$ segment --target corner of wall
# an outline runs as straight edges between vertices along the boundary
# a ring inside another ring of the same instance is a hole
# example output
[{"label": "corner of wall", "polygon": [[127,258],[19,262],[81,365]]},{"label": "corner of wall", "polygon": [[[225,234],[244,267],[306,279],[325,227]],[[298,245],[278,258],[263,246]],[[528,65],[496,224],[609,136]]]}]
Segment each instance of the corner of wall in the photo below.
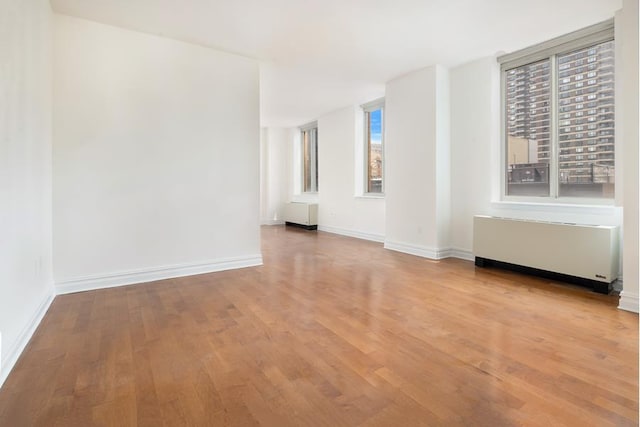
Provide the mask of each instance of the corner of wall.
[{"label": "corner of wall", "polygon": [[452,212],[451,205],[452,201],[451,192],[451,115],[450,70],[440,65],[436,65],[436,72],[436,162],[437,176],[436,181],[437,219],[437,247],[442,248],[448,248],[451,244],[451,216]]},{"label": "corner of wall", "polygon": [[32,314],[15,341],[11,345],[6,352],[6,355],[3,359],[0,354],[1,363],[0,368],[0,389],[15,366],[20,356],[35,333],[38,327],[42,321],[53,301],[55,297],[54,286],[52,281],[47,288],[47,292],[39,303],[36,309]]},{"label": "corner of wall", "polygon": [[[623,0],[623,10],[617,12],[615,17],[616,45],[616,67],[622,67],[616,74],[616,138],[621,144],[623,187],[622,191],[623,219],[623,273],[624,279],[619,308],[637,312],[640,276],[639,259],[639,235],[640,219],[638,213],[640,178],[639,174],[640,154],[638,149],[639,131],[638,125],[639,107],[638,91],[639,85],[639,13],[637,0]],[[616,162],[621,158],[617,155]]]}]

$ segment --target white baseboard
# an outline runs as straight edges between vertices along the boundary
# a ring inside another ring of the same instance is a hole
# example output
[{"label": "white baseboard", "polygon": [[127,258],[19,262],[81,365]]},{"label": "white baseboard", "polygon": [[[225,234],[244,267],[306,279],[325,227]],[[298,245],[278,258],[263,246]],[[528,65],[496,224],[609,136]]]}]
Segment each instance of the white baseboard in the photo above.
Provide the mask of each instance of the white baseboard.
[{"label": "white baseboard", "polygon": [[9,349],[6,357],[2,362],[0,373],[0,388],[2,386],[35,332],[49,308],[55,296],[53,290],[53,286],[51,286],[51,291],[43,299],[18,337],[16,341]]},{"label": "white baseboard", "polygon": [[258,254],[249,256],[219,259],[205,262],[165,266],[139,270],[104,274],[66,279],[56,282],[56,291],[58,295],[91,290],[115,287],[160,280],[228,270],[263,265],[262,256]]},{"label": "white baseboard", "polygon": [[282,220],[261,220],[260,226],[261,225],[284,225],[286,221]]},{"label": "white baseboard", "polygon": [[471,251],[458,248],[452,248],[451,251],[451,257],[469,261],[475,261],[475,257]]},{"label": "white baseboard", "polygon": [[384,242],[384,236],[382,235],[364,232],[348,229],[338,227],[318,225],[318,230],[320,231],[352,237],[381,243]]},{"label": "white baseboard", "polygon": [[400,252],[422,257],[435,260],[439,260],[453,256],[452,255],[452,249],[448,248],[433,248],[397,242],[385,241],[384,248]]},{"label": "white baseboard", "polygon": [[455,258],[474,262],[475,258],[471,251],[459,248],[433,248],[403,243],[386,241],[384,247],[388,249],[435,260],[439,260],[449,258]]},{"label": "white baseboard", "polygon": [[623,310],[632,312],[639,313],[639,294],[632,293],[622,290],[620,297],[618,308]]}]

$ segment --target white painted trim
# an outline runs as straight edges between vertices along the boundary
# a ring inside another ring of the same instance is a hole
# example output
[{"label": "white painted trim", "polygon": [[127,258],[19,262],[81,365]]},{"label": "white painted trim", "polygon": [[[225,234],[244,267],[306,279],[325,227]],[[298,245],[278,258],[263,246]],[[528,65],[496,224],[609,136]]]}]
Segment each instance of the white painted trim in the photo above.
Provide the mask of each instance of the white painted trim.
[{"label": "white painted trim", "polygon": [[369,112],[384,108],[385,104],[385,100],[384,96],[379,98],[371,101],[361,105],[360,107],[366,112]]},{"label": "white painted trim", "polygon": [[2,367],[0,371],[0,388],[2,386],[20,357],[45,315],[54,299],[55,295],[53,291],[53,286],[51,285],[51,290],[43,299],[29,321],[25,326],[15,343],[9,349],[6,357],[2,364]]},{"label": "white painted trim", "polygon": [[639,295],[622,290],[620,297],[618,308],[622,310],[634,312],[639,314]]},{"label": "white painted trim", "polygon": [[382,235],[371,233],[369,233],[353,230],[338,227],[328,226],[324,226],[318,225],[318,230],[320,231],[352,237],[360,239],[372,241],[381,243],[384,242],[385,237]]},{"label": "white painted trim", "polygon": [[384,248],[400,252],[422,257],[435,260],[439,260],[453,256],[451,248],[432,248],[421,246],[389,241],[385,241]]},{"label": "white painted trim", "polygon": [[384,200],[385,198],[385,194],[383,193],[361,193],[363,194],[358,194],[354,195],[354,198],[358,199],[371,200]]},{"label": "white painted trim", "polygon": [[318,121],[316,120],[317,121],[313,121],[300,126],[299,127],[300,131],[304,131],[316,128],[318,128]]},{"label": "white painted trim", "polygon": [[284,225],[286,221],[282,220],[268,220],[264,219],[266,220],[262,220],[260,225],[272,226],[273,225]]},{"label": "white painted trim", "polygon": [[473,251],[457,248],[451,248],[451,257],[469,261],[475,261],[475,257],[472,252]]},{"label": "white painted trim", "polygon": [[592,25],[554,38],[535,45],[514,52],[501,55],[497,59],[500,64],[502,69],[506,70],[541,60],[555,54],[560,54],[614,39],[614,18],[609,19]]},{"label": "white painted trim", "polygon": [[504,201],[491,201],[491,207],[495,209],[531,212],[546,212],[568,214],[608,216],[606,217],[616,216],[620,217],[622,213],[622,208],[617,206],[607,205],[592,205],[576,204],[548,203],[524,201],[502,200]]},{"label": "white painted trim", "polygon": [[289,202],[298,203],[318,204],[319,198],[319,196],[317,192],[313,193],[307,192],[309,193],[304,193],[294,194],[291,201]]},{"label": "white painted trim", "polygon": [[67,279],[56,282],[56,290],[58,295],[77,292],[121,286],[167,279],[208,273],[226,270],[257,266],[264,264],[260,254],[241,257],[225,258],[203,262],[164,266],[145,269],[72,278]]}]

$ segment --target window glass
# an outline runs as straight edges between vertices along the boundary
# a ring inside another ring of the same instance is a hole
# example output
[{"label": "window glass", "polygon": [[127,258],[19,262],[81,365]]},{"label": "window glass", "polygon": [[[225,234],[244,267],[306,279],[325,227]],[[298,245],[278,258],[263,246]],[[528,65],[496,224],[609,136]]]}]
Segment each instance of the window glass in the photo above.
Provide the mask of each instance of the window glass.
[{"label": "window glass", "polygon": [[[558,164],[559,197],[614,197],[615,174],[614,149],[614,42],[608,42],[557,56],[559,67],[564,66],[568,77],[572,82],[585,78],[591,78],[586,89],[573,84],[558,87],[559,97],[568,100],[563,106],[563,112],[569,114],[570,119],[558,122],[559,134],[558,143],[561,154]],[[589,101],[586,119],[579,111],[585,107],[581,102],[585,97]],[[591,154],[585,158],[582,154],[586,147]],[[588,69],[584,63],[585,57],[587,62],[596,66]]]},{"label": "window glass", "polygon": [[[615,188],[614,41],[607,41],[567,51],[550,51],[547,58],[540,60],[541,54],[536,54],[536,61],[527,63],[526,57],[511,66],[503,68],[504,77],[505,169],[505,196],[550,197],[613,198]],[[574,46],[581,46],[578,41]]]},{"label": "window glass", "polygon": [[550,192],[549,170],[550,166],[550,105],[551,87],[550,60],[545,60],[506,71],[506,99],[507,167],[507,195],[530,196],[549,196]]},{"label": "window glass", "polygon": [[317,139],[318,133],[317,128],[311,128],[302,131],[303,181],[303,192],[318,192],[318,150]]},{"label": "window glass", "polygon": [[367,186],[366,191],[369,193],[383,193],[383,109],[379,108],[374,110],[365,112],[367,133],[367,151],[366,155],[367,163]]}]

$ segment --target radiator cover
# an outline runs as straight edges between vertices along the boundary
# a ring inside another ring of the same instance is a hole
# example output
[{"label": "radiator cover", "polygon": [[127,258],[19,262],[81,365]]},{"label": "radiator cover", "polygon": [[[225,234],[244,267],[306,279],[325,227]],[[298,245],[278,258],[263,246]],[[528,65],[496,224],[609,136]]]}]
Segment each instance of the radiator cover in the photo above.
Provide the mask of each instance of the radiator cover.
[{"label": "radiator cover", "polygon": [[314,203],[290,202],[285,205],[284,214],[284,220],[287,225],[296,225],[301,226],[307,229],[317,229],[317,217],[318,205]]},{"label": "radiator cover", "polygon": [[589,280],[609,284],[617,279],[619,268],[618,226],[585,225],[524,220],[478,215],[474,217],[474,228],[473,253],[477,258],[502,262]]}]

